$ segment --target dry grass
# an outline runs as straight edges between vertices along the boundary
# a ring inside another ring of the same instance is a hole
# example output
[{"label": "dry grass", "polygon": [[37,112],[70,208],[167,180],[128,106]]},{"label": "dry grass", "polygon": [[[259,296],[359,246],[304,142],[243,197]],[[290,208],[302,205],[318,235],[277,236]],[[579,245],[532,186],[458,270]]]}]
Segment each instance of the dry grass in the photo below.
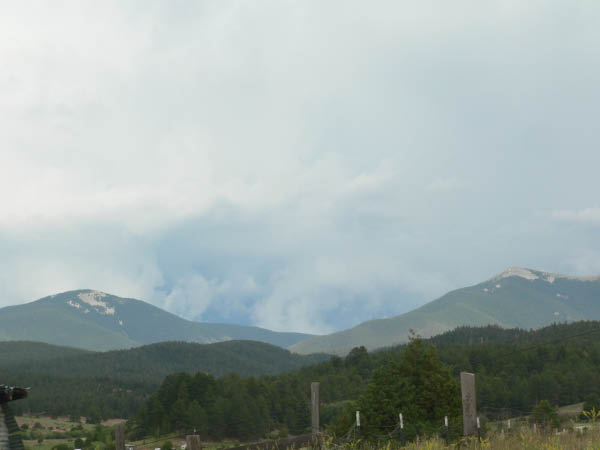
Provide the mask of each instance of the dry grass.
[{"label": "dry grass", "polygon": [[334,448],[352,450],[398,450],[402,449],[411,450],[456,450],[461,449],[468,450],[483,449],[506,450],[532,450],[536,449],[551,450],[600,450],[600,432],[588,430],[584,432],[574,431],[568,431],[559,434],[551,433],[533,433],[530,429],[508,435],[494,434],[479,442],[476,438],[466,439],[447,445],[443,439],[431,439],[410,443],[403,446],[397,441],[377,444],[364,442],[358,442],[337,446],[326,442],[323,448],[328,449]]}]

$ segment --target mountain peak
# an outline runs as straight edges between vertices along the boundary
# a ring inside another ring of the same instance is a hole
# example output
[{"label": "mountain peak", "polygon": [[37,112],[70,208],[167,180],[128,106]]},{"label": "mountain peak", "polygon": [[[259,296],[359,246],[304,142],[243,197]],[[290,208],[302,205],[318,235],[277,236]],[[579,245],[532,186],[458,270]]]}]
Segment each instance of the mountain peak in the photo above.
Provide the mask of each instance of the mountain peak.
[{"label": "mountain peak", "polygon": [[539,272],[531,270],[526,268],[516,267],[510,267],[504,271],[500,274],[492,278],[492,280],[497,280],[510,277],[518,277],[523,278],[529,280],[535,280],[541,277]]},{"label": "mountain peak", "polygon": [[90,289],[77,289],[48,296],[26,304],[0,308],[0,341],[9,340],[23,340],[47,342],[53,344],[79,347],[94,350],[107,350],[127,348],[164,341],[184,341],[204,343],[232,340],[248,340],[259,341],[282,347],[286,347],[313,336],[307,334],[287,332],[276,332],[256,327],[228,324],[202,323],[187,320],[140,300],[119,297],[106,292]]},{"label": "mountain peak", "polygon": [[77,294],[75,299],[71,299],[67,300],[67,304],[78,309],[85,308],[85,312],[89,310],[87,306],[91,307],[97,312],[103,315],[115,315],[115,306],[101,299],[107,297],[107,294],[99,291],[91,290],[84,290]]},{"label": "mountain peak", "polygon": [[515,277],[523,278],[531,281],[539,279],[552,283],[558,279],[565,279],[583,281],[594,281],[600,279],[600,275],[588,276],[580,276],[580,277],[534,270],[520,267],[510,267],[489,281],[496,281],[504,278]]}]

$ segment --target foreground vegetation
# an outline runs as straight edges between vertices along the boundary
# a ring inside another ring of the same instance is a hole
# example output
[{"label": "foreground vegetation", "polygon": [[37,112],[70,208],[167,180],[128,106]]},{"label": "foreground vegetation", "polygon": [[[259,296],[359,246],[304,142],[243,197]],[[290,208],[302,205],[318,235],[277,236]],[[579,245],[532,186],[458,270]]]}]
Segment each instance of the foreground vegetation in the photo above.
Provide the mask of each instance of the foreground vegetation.
[{"label": "foreground vegetation", "polygon": [[443,438],[433,438],[411,442],[403,445],[400,441],[376,442],[356,441],[345,444],[335,444],[333,440],[326,440],[321,449],[328,450],[380,450],[448,450],[452,449],[477,450],[483,449],[500,450],[589,450],[600,449],[600,431],[591,431],[579,432],[571,430],[558,434],[546,432],[534,433],[530,430],[523,431],[505,435],[495,434],[480,441],[476,438],[463,438],[455,442],[447,443]]},{"label": "foreground vegetation", "polygon": [[16,418],[20,428],[20,435],[26,448],[30,450],[71,450],[75,448],[87,450],[114,450],[114,430],[115,420],[106,425],[98,424],[87,424],[65,418],[57,418],[25,416],[21,416]]}]

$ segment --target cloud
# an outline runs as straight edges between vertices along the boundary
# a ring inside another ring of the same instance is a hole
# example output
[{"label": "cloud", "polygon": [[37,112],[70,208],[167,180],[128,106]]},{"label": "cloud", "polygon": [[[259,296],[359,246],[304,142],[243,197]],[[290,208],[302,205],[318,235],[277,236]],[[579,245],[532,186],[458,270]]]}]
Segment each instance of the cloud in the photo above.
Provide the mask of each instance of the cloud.
[{"label": "cloud", "polygon": [[552,215],[555,219],[567,222],[573,222],[577,223],[586,224],[596,225],[600,224],[600,208],[596,207],[589,207],[584,209],[576,210],[561,210],[553,211]]},{"label": "cloud", "polygon": [[563,262],[563,266],[572,274],[586,276],[600,274],[600,253],[598,250],[582,249],[577,249],[573,254],[567,257]]},{"label": "cloud", "polygon": [[278,329],[323,332],[350,326],[368,318],[401,313],[454,288],[481,281],[509,266],[522,265],[554,271],[576,267],[563,262],[599,250],[596,231],[585,222],[596,223],[595,196],[600,155],[596,150],[600,60],[589,43],[599,38],[600,7],[590,2],[569,7],[553,2],[461,2],[445,5],[438,2],[327,3],[319,2],[212,3],[83,1],[27,7],[14,2],[0,16],[0,157],[0,305],[14,304],[63,290],[86,287],[144,299],[189,318],[258,324]]},{"label": "cloud", "polygon": [[52,294],[73,289],[90,288],[117,294],[126,297],[153,299],[154,287],[162,285],[164,281],[156,260],[155,254],[144,239],[131,234],[121,224],[109,223],[78,222],[63,226],[25,227],[0,234],[0,252],[3,256],[0,261],[0,285],[2,289],[2,305],[28,302]]}]

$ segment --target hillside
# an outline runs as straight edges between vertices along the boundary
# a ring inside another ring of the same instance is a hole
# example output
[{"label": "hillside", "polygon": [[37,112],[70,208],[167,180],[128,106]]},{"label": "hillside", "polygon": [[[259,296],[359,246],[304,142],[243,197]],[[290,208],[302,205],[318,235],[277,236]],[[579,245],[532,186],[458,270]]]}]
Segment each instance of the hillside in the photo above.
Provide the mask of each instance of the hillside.
[{"label": "hillside", "polygon": [[[309,422],[309,408],[296,408],[297,405],[309,405],[311,381],[320,381],[321,425],[342,436],[353,423],[359,404],[353,403],[364,394],[368,384],[379,369],[404,360],[408,345],[401,345],[369,353],[363,348],[355,348],[344,358],[334,357],[329,361],[306,367],[283,376],[267,377],[256,380],[225,378],[214,380],[206,376],[173,375],[165,379],[159,390],[148,399],[139,416],[139,422],[146,434],[154,434],[159,426],[162,431],[183,429],[192,426],[202,429],[204,435],[244,437],[250,426],[285,424],[293,432],[300,432]],[[478,327],[462,327],[425,341],[414,341],[413,347],[427,348],[431,343],[436,348],[428,350],[428,359],[416,358],[412,352],[409,364],[427,366],[436,353],[458,383],[460,371],[476,373],[478,412],[484,421],[530,414],[540,400],[546,400],[552,405],[569,405],[584,401],[589,406],[600,407],[600,400],[597,387],[600,382],[600,322],[594,320],[552,325],[539,330],[503,329],[494,326]],[[387,424],[395,423],[398,410],[388,410]],[[387,401],[398,401],[393,390],[386,389]],[[405,421],[410,420],[410,405],[405,405]],[[396,365],[393,377],[403,377]],[[235,427],[240,421],[249,427]],[[369,423],[369,416],[365,414],[363,423]],[[194,403],[201,405],[202,413]],[[386,383],[393,384],[387,377]]]},{"label": "hillside", "polygon": [[536,328],[556,322],[600,319],[600,277],[574,277],[518,268],[510,268],[496,277],[479,284],[449,292],[440,298],[410,312],[391,318],[368,321],[350,329],[324,336],[314,337],[290,346],[291,351],[304,354],[319,352],[345,354],[354,347],[362,345],[369,349],[373,349],[407,342],[411,328],[421,337],[430,337],[463,325],[474,326],[493,324],[508,328]]},{"label": "hillside", "polygon": [[89,354],[89,351],[76,348],[59,346],[39,342],[23,341],[9,341],[5,342],[0,342],[0,368],[23,364],[33,364],[51,360],[60,360],[64,358]]},{"label": "hillside", "polygon": [[202,343],[210,343],[231,340],[254,340],[279,346],[284,348],[311,336],[300,333],[275,332],[255,327],[227,324],[201,323],[186,320],[140,300],[123,298],[92,290],[77,290],[46,297],[30,303],[0,309],[0,341],[27,340],[100,351],[127,348],[164,341],[184,341]]},{"label": "hillside", "polygon": [[[295,370],[307,365],[327,360],[331,357],[323,354],[309,355],[298,355],[276,346],[260,342],[250,341],[227,341],[213,344],[202,344],[182,342],[165,342],[147,345],[130,349],[104,352],[88,352],[40,343],[0,343],[0,351],[10,349],[13,345],[11,362],[2,364],[4,373],[28,375],[34,373],[60,377],[94,377],[143,382],[159,382],[166,376],[175,372],[186,372],[190,373],[203,372],[219,377],[228,374],[235,374],[243,376],[271,375]],[[41,352],[49,350],[56,357],[45,357]],[[15,353],[22,350],[28,351],[19,358]],[[74,351],[69,355],[68,350]]]},{"label": "hillside", "polygon": [[[156,344],[129,350],[64,358],[60,361],[45,361],[38,364],[17,364],[2,368],[2,383],[31,386],[30,397],[13,405],[20,412],[45,413],[51,415],[80,415],[105,418],[136,417],[148,403],[148,399],[158,388],[166,372],[186,372],[185,376],[170,376],[164,380],[205,380],[208,387],[215,383],[204,373],[216,370],[210,368],[211,361],[239,356],[238,373],[250,374],[269,366],[272,374],[297,364],[305,366],[281,375],[252,378],[225,376],[214,380],[227,388],[228,396],[240,396],[240,389],[270,397],[266,405],[276,406],[279,415],[275,422],[290,420],[290,429],[308,417],[304,408],[308,402],[311,381],[321,381],[322,418],[325,424],[341,411],[348,400],[354,400],[360,395],[374,370],[391,360],[401,359],[406,346],[398,346],[369,353],[358,348],[344,358],[320,356],[299,357],[279,348],[256,342],[225,342],[206,345],[182,343]],[[547,398],[554,404],[568,404],[586,400],[591,395],[597,395],[596,387],[600,381],[600,321],[587,321],[555,325],[532,331],[518,329],[504,330],[497,327],[462,327],[429,339],[437,348],[442,360],[451,367],[455,377],[462,370],[478,373],[478,400],[481,406],[506,407],[527,411],[541,398]],[[169,401],[175,396],[188,392],[192,401],[197,393],[171,387]],[[305,398],[307,403],[297,402],[298,396]],[[312,365],[311,357],[321,361]],[[222,357],[215,356],[215,352],[222,352]]]},{"label": "hillside", "polygon": [[304,366],[328,360],[329,355],[297,355],[279,347],[264,343],[249,341],[229,341],[211,344],[202,344],[179,342],[167,342],[148,345],[131,349],[106,352],[88,352],[32,342],[8,342],[0,344],[0,350],[12,356],[6,358],[0,363],[1,375],[0,382],[20,386],[31,386],[29,398],[14,403],[18,411],[44,412],[55,415],[93,415],[103,417],[130,417],[137,412],[145,398],[154,390],[165,377],[175,372],[196,373],[207,373],[218,377],[229,374],[240,376],[274,375],[299,369]]}]

